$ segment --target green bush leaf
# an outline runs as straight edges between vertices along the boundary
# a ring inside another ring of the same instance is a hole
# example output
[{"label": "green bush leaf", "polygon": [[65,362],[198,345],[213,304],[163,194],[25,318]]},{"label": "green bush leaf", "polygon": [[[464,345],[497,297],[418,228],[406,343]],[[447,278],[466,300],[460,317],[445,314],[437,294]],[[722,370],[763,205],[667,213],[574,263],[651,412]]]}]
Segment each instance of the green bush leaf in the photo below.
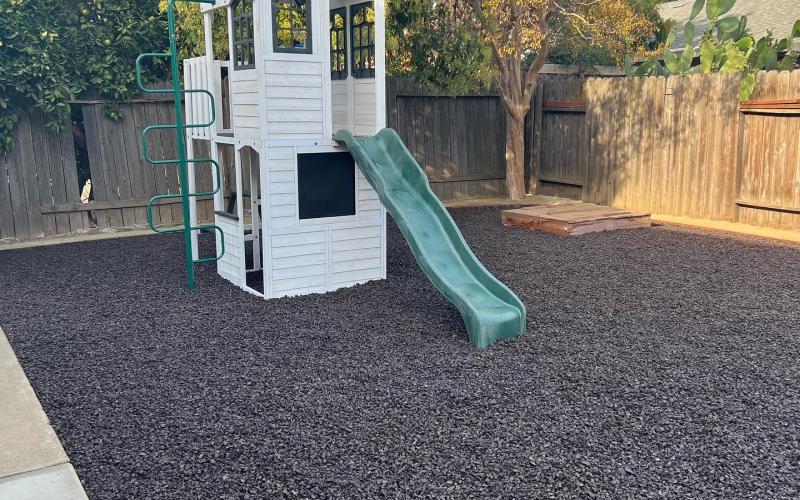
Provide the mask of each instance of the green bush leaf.
[{"label": "green bush leaf", "polygon": [[696,31],[695,25],[690,21],[685,24],[684,29],[684,44],[687,46],[693,45],[694,40]]},{"label": "green bush leaf", "polygon": [[717,21],[716,25],[719,30],[724,33],[731,33],[737,30],[740,23],[738,18],[734,16],[730,16]]},{"label": "green bush leaf", "polygon": [[800,20],[797,20],[794,25],[792,31],[791,37],[794,38],[799,38],[800,36]]},{"label": "green bush leaf", "polygon": [[755,42],[753,38],[747,35],[746,37],[739,39],[736,43],[737,48],[741,51],[746,52],[752,48]]},{"label": "green bush leaf", "polygon": [[720,72],[727,73],[733,73],[742,71],[747,66],[747,53],[740,51],[736,45],[731,42],[727,42],[723,48],[724,56],[724,61],[720,68]]},{"label": "green bush leaf", "polygon": [[643,63],[638,67],[632,75],[641,77],[643,76],[652,75],[654,71],[654,66],[658,62],[650,60]]},{"label": "green bush leaf", "polygon": [[683,51],[680,63],[681,73],[687,73],[691,67],[694,57],[694,51],[693,47],[689,44]]},{"label": "green bush leaf", "polygon": [[680,62],[678,58],[675,53],[671,50],[667,50],[664,55],[664,60],[665,66],[668,72],[672,74],[680,74],[681,70],[680,66]]},{"label": "green bush leaf", "polygon": [[741,16],[739,19],[739,24],[732,36],[736,41],[747,35],[747,24],[748,20],[746,16]]},{"label": "green bush leaf", "polygon": [[778,58],[777,50],[775,46],[768,45],[759,50],[756,59],[755,66],[757,69],[772,70],[777,66]]},{"label": "green bush leaf", "polygon": [[705,3],[705,0],[696,0],[694,4],[693,5],[689,19],[691,21],[695,19],[699,14],[702,10]]},{"label": "green bush leaf", "polygon": [[700,47],[700,65],[704,73],[709,73],[713,68],[713,63],[715,58],[717,46],[713,39],[708,39],[704,40]]},{"label": "green bush leaf", "polygon": [[706,7],[706,11],[707,17],[711,20],[716,20],[722,15],[728,12],[734,5],[736,0],[708,0]]},{"label": "green bush leaf", "polygon": [[747,75],[742,79],[740,87],[740,95],[739,97],[741,101],[745,101],[751,98],[755,91],[756,81],[756,77],[753,73]]}]

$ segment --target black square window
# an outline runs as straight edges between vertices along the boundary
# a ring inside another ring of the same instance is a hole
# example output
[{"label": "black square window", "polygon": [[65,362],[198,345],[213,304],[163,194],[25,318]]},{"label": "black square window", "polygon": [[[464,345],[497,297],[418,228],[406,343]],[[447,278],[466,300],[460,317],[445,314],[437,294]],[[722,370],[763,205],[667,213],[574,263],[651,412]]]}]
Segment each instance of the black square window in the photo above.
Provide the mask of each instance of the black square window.
[{"label": "black square window", "polygon": [[310,153],[298,155],[298,179],[299,219],[312,219],[332,217],[351,216],[356,214],[355,165],[351,153],[343,152],[341,153]]},{"label": "black square window", "polygon": [[346,23],[346,7],[330,10],[330,45],[331,67],[331,80],[342,80],[347,78],[347,47],[346,40],[347,36]]},{"label": "black square window", "polygon": [[350,6],[351,24],[351,50],[352,74],[354,78],[371,78],[375,76],[375,12],[373,2],[371,2]]},{"label": "black square window", "polygon": [[255,68],[256,64],[255,58],[254,37],[253,8],[253,0],[238,0],[232,4],[232,17],[234,49],[234,69],[239,70]]},{"label": "black square window", "polygon": [[273,48],[275,52],[312,53],[311,10],[310,0],[272,0]]}]

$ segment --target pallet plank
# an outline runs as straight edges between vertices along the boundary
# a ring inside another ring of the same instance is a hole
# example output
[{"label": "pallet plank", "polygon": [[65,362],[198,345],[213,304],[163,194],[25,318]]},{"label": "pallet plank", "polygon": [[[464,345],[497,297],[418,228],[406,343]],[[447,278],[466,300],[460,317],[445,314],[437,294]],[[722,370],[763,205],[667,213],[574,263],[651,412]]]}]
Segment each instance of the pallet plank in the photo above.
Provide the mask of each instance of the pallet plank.
[{"label": "pallet plank", "polygon": [[564,235],[570,235],[575,236],[595,232],[607,231],[620,229],[643,228],[651,226],[649,212],[622,210],[590,203],[576,202],[562,205],[536,206],[502,211],[501,220],[503,225],[509,227],[521,227]]}]

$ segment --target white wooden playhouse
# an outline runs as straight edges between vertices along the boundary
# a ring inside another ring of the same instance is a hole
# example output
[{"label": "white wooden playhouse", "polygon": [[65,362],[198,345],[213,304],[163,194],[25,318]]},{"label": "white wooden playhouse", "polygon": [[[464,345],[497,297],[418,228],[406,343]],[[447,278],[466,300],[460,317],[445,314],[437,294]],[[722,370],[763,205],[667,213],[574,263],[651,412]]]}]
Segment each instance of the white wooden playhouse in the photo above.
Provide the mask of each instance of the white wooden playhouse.
[{"label": "white wooden playhouse", "polygon": [[[331,139],[337,129],[350,128],[356,135],[372,135],[385,126],[384,3],[341,0],[218,0],[213,6],[203,5],[207,56],[183,61],[186,89],[209,89],[215,97],[217,121],[209,128],[189,129],[187,148],[208,147],[212,158],[223,163],[223,187],[214,199],[215,223],[224,232],[225,254],[217,264],[219,274],[236,285],[267,298],[328,291],[386,277],[386,213],[377,196],[354,163],[346,149]],[[229,61],[213,60],[212,26],[215,16],[226,15],[229,38]],[[210,100],[203,94],[186,95],[187,123],[206,123],[212,115]],[[223,160],[229,150],[235,151],[229,165]],[[195,178],[190,164],[190,183]]]}]

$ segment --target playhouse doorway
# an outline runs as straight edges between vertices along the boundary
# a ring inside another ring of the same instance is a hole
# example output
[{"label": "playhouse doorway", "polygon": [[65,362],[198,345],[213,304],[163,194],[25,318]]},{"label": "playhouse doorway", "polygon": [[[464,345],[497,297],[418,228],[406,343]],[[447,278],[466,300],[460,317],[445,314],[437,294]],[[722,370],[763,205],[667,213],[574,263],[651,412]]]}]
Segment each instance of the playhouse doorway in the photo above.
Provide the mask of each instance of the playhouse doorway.
[{"label": "playhouse doorway", "polygon": [[244,246],[245,285],[248,288],[260,294],[264,294],[263,264],[264,260],[263,252],[262,215],[260,187],[260,154],[251,147],[247,146],[239,150],[239,167],[237,175],[240,186],[237,192],[232,192],[229,201],[229,207],[234,212],[238,211],[237,204],[241,204],[242,223],[242,239]]}]

